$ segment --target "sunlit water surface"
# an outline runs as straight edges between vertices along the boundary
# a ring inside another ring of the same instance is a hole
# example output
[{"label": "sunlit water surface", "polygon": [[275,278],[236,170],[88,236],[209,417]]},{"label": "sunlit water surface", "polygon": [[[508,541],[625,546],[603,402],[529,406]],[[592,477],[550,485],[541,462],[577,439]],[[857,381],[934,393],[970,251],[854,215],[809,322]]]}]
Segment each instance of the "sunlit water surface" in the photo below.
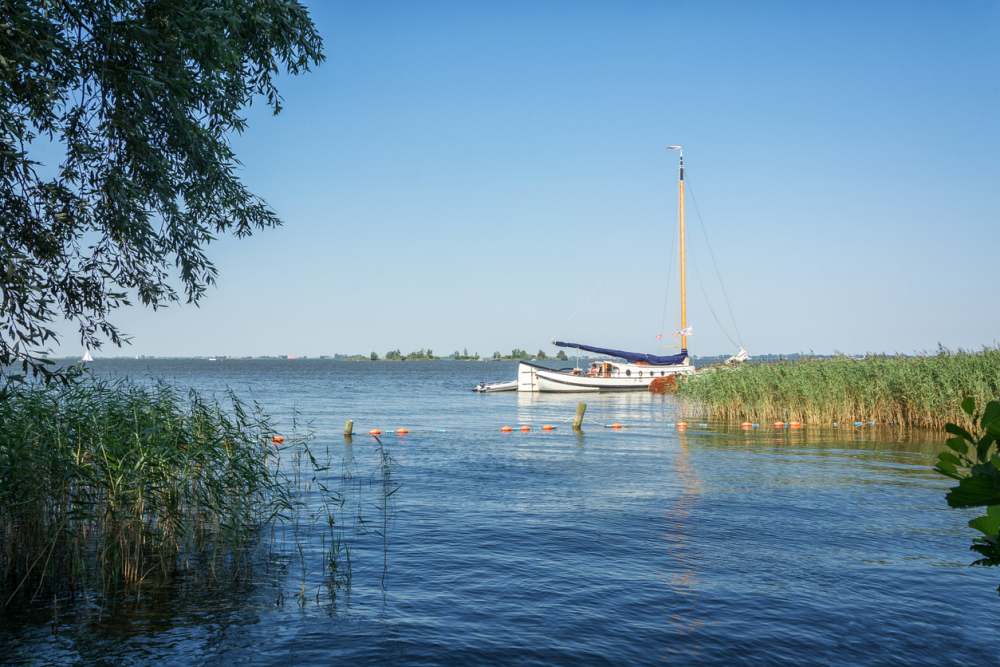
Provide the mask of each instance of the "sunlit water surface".
[{"label": "sunlit water surface", "polygon": [[[931,471],[937,435],[902,436],[877,429],[744,432],[725,425],[693,422],[685,434],[674,429],[678,409],[672,398],[643,393],[577,396],[474,395],[468,389],[480,380],[513,378],[515,364],[467,362],[348,363],[321,360],[97,361],[92,366],[97,375],[159,378],[219,395],[227,388],[263,404],[282,431],[313,432],[310,449],[327,468],[309,488],[339,489],[345,503],[336,509],[340,538],[352,547],[351,586],[331,590],[322,577],[326,543],[306,528],[294,540],[286,529],[273,538],[284,550],[241,585],[180,584],[110,608],[87,603],[2,618],[0,662],[333,664],[897,664],[997,664],[994,632],[1000,619],[999,572],[970,567],[968,514],[945,507],[946,481]],[[340,433],[349,417],[359,433],[408,427],[410,435],[382,437],[392,463],[387,481],[375,439],[358,434],[347,444]],[[569,425],[578,399],[588,402],[586,430],[576,435]],[[532,424],[531,433],[499,433],[503,425]],[[286,467],[294,461],[296,445],[282,452]],[[290,544],[304,542],[301,556],[290,557]],[[627,425],[619,432],[604,427],[614,420]],[[543,422],[559,426],[555,432],[541,432]]]}]

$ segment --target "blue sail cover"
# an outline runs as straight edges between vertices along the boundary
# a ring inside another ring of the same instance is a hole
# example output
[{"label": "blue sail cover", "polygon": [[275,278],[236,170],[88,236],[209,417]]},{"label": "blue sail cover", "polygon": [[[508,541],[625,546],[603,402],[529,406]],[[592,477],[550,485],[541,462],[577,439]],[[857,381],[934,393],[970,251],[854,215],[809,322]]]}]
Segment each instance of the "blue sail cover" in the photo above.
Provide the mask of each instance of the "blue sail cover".
[{"label": "blue sail cover", "polygon": [[662,356],[597,347],[568,342],[554,341],[554,345],[561,347],[576,348],[582,350],[611,356],[624,359],[631,362],[644,362],[653,365],[673,365],[683,363],[684,359],[689,356],[686,349],[682,349],[679,354]]}]

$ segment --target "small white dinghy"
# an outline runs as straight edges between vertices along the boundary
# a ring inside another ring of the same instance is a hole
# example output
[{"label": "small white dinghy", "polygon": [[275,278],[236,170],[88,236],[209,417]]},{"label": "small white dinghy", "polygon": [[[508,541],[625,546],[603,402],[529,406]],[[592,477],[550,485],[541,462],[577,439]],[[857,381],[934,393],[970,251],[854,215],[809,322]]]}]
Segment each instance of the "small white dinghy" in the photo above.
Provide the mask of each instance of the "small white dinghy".
[{"label": "small white dinghy", "polygon": [[516,391],[518,384],[517,380],[491,383],[482,382],[473,388],[473,391],[479,393],[487,393],[511,391]]}]

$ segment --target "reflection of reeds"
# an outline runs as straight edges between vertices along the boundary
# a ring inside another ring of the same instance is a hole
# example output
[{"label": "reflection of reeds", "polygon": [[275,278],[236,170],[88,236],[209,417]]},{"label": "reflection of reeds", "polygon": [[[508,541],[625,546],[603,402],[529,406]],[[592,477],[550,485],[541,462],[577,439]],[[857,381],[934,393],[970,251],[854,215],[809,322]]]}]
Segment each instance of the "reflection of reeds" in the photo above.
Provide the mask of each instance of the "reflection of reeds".
[{"label": "reflection of reeds", "polygon": [[814,424],[875,420],[880,423],[940,429],[948,421],[962,423],[966,420],[959,407],[963,397],[974,397],[979,403],[995,397],[1000,389],[1000,349],[986,349],[978,353],[944,352],[931,356],[894,356],[872,355],[859,359],[844,357],[746,365],[736,369],[724,368],[696,375],[681,383],[679,394],[689,412],[726,420],[766,423],[775,419],[799,421]]},{"label": "reflection of reeds", "polygon": [[238,576],[250,566],[245,556],[262,525],[290,508],[290,487],[269,467],[271,426],[260,410],[231,397],[226,409],[192,392],[185,398],[163,384],[151,389],[130,383],[93,381],[67,387],[31,388],[13,392],[0,406],[0,604],[46,591],[71,591],[94,586],[106,591],[130,589],[150,580],[168,581],[180,570],[196,569],[217,576],[224,572]]}]

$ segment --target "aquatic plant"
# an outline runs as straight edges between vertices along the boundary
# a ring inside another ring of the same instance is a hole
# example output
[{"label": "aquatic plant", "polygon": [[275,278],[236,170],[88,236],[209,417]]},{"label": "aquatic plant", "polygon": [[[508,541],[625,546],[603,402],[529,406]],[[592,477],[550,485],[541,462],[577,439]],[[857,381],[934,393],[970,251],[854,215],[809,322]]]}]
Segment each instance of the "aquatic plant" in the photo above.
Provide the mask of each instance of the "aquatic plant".
[{"label": "aquatic plant", "polygon": [[185,569],[238,575],[248,564],[244,556],[257,537],[260,526],[293,507],[290,486],[273,463],[272,427],[258,406],[249,406],[230,394],[226,405],[206,400],[193,390],[184,397],[165,384],[147,388],[127,381],[107,382],[93,380],[62,386],[12,388],[0,405],[0,604],[43,593],[98,588],[105,591],[130,589],[152,581],[167,581]]},{"label": "aquatic plant", "polygon": [[860,421],[916,427],[941,428],[948,422],[966,423],[968,418],[958,407],[963,398],[969,397],[981,404],[1000,394],[1000,349],[987,348],[979,352],[942,352],[927,356],[871,355],[861,358],[842,357],[750,364],[735,368],[720,367],[691,377],[680,383],[678,393],[688,413],[722,420],[764,422],[778,419],[813,424],[850,423]]},{"label": "aquatic plant", "polygon": [[946,431],[953,436],[945,442],[949,449],[939,454],[935,470],[959,482],[945,497],[951,507],[986,507],[986,514],[970,520],[968,525],[982,533],[982,537],[975,538],[970,548],[981,556],[973,565],[1000,566],[1000,456],[997,451],[1000,440],[1000,402],[994,400],[987,403],[981,413],[976,411],[976,402],[968,397],[961,404],[962,411],[971,419],[971,432],[958,424],[950,423],[946,425]]}]

